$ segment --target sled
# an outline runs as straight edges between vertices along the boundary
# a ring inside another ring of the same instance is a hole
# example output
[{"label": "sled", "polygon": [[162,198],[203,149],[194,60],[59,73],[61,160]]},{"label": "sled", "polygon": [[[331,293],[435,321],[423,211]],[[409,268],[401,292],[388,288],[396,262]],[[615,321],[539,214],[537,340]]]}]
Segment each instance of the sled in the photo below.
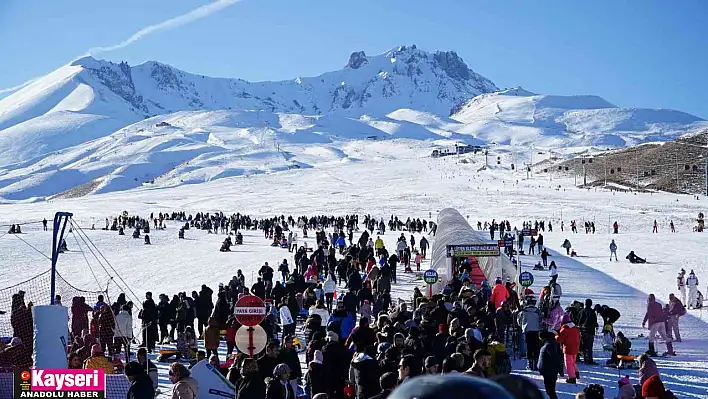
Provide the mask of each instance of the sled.
[{"label": "sled", "polygon": [[[183,357],[181,351],[174,349],[162,349],[158,351],[159,355],[157,359],[158,362],[167,362],[174,355],[177,361]],[[189,354],[189,358],[196,358],[196,352],[190,349]]]},{"label": "sled", "polygon": [[618,362],[617,367],[618,373],[621,377],[621,370],[626,369],[638,369],[637,357],[633,355],[616,355]]}]

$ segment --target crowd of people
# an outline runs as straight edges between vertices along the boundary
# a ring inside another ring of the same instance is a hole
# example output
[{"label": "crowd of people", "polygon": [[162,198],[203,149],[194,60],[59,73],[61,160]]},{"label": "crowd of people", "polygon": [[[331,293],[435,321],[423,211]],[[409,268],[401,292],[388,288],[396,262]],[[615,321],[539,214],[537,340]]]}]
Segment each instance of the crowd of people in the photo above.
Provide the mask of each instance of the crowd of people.
[{"label": "crowd of people", "polygon": [[[555,399],[558,376],[567,376],[566,383],[576,384],[581,377],[576,363],[594,366],[593,345],[601,317],[604,347],[612,353],[606,365],[616,366],[621,357],[630,355],[631,341],[612,326],[620,317],[619,310],[596,304],[590,299],[561,307],[562,291],[556,272],[539,294],[497,277],[476,287],[470,276],[473,268],[468,259],[456,264],[450,283],[430,298],[415,288],[412,298],[392,298],[398,272],[410,272],[426,258],[430,239],[438,226],[424,219],[391,217],[387,220],[358,215],[301,217],[283,216],[260,220],[243,215],[174,212],[142,218],[124,214],[106,222],[106,230],[164,228],[166,219],[183,222],[182,233],[190,228],[237,237],[241,230],[262,230],[264,238],[294,254],[294,264],[285,259],[275,268],[265,262],[249,287],[241,270],[228,281],[213,289],[203,284],[198,291],[160,294],[156,303],[151,292],[146,292],[137,314],[141,334],[133,336],[133,314],[138,308],[122,294],[110,305],[99,295],[95,304],[87,304],[85,297],[72,297],[68,367],[102,369],[108,374],[123,372],[132,382],[129,399],[153,397],[158,382],[157,369],[150,359],[152,353],[161,362],[170,362],[169,373],[175,399],[195,399],[199,391],[198,382],[190,376],[190,366],[203,359],[222,371],[226,379],[235,385],[238,399],[294,399],[301,388],[311,399],[355,397],[361,399],[385,399],[396,387],[411,384],[423,375],[457,374],[500,381],[512,371],[512,358],[525,357],[528,371],[538,372],[543,378],[546,394]],[[670,399],[674,396],[663,388],[654,360],[657,333],[667,343],[666,355],[674,355],[672,341],[681,342],[678,320],[686,311],[681,301],[672,294],[665,310],[649,295],[645,322],[650,330],[648,353],[639,357],[639,383],[633,386],[628,377],[618,380],[618,392],[635,397]],[[235,335],[240,325],[233,315],[236,301],[244,295],[259,295],[268,305],[262,326],[269,340],[263,353],[253,359],[236,350]],[[0,348],[0,367],[29,367],[32,350],[31,312],[22,292],[13,296],[12,323],[15,337],[7,348]],[[524,222],[522,229],[512,228],[510,221],[477,223],[494,237],[519,239],[524,249],[524,230],[553,231],[551,222]],[[529,253],[538,252],[546,265],[543,235],[532,237]],[[581,393],[588,399],[605,397],[601,387],[590,385]],[[381,236],[400,233],[393,248],[387,248]],[[136,358],[131,358],[130,345],[140,343]],[[315,245],[309,248],[303,238],[314,238]],[[586,233],[594,233],[594,225],[586,222]],[[227,357],[220,357],[218,350],[225,344]],[[157,351],[159,343],[175,349]],[[297,354],[304,351],[304,363]]]}]

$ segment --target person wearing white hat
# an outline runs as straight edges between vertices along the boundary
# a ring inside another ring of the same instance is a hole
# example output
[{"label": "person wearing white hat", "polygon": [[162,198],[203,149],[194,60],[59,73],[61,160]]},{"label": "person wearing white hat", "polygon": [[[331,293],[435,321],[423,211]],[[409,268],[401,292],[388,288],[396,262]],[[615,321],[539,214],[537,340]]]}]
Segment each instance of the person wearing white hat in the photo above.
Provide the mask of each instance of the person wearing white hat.
[{"label": "person wearing white hat", "polygon": [[693,270],[691,270],[687,279],[686,280],[686,285],[688,288],[689,304],[688,308],[690,309],[696,307],[697,299],[697,289],[699,282],[695,275]]}]

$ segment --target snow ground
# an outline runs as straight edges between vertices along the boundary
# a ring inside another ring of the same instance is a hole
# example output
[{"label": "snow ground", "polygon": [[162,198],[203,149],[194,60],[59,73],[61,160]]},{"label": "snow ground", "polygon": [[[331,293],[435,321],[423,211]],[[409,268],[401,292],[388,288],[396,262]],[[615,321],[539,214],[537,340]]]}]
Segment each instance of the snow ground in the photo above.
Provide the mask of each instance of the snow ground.
[{"label": "snow ground", "polygon": [[[593,298],[594,302],[617,307],[623,315],[615,327],[631,337],[640,333],[646,295],[653,292],[664,302],[675,289],[675,275],[680,268],[694,269],[701,282],[708,278],[708,261],[704,260],[703,235],[691,232],[696,214],[705,210],[705,198],[667,194],[638,194],[576,189],[571,179],[547,180],[496,168],[476,172],[484,163],[483,155],[469,157],[470,164],[457,163],[458,158],[428,159],[428,147],[421,143],[394,140],[376,143],[357,141],[344,144],[343,151],[362,162],[329,162],[318,167],[245,177],[227,178],[202,184],[159,189],[142,188],[124,192],[29,204],[0,205],[0,224],[41,220],[59,210],[74,212],[76,221],[84,228],[104,226],[104,218],[126,210],[140,215],[174,210],[239,212],[258,216],[316,214],[371,214],[379,217],[406,216],[434,219],[438,210],[451,205],[476,224],[476,220],[507,219],[520,226],[522,220],[544,219],[553,221],[554,233],[543,233],[548,247],[557,252],[564,238],[569,238],[581,257],[572,259],[552,253],[559,268],[565,306],[573,299]],[[217,252],[223,237],[189,230],[184,241],[177,241],[177,225],[173,223],[165,230],[150,233],[154,245],[147,247],[128,236],[119,237],[113,232],[87,231],[89,236],[140,298],[145,290],[171,293],[228,280],[240,267],[248,279],[265,260],[274,264],[290,254],[272,247],[256,233],[245,235],[245,245],[228,254]],[[679,357],[657,361],[666,385],[682,398],[708,398],[708,338],[705,333],[708,314],[691,310],[681,321],[684,342],[674,345]],[[0,237],[0,287],[6,287],[48,269],[48,261],[14,236]],[[97,284],[80,253],[67,253],[60,258],[59,271],[78,288],[95,289]],[[617,369],[580,366],[582,383],[604,384],[608,398],[616,393]],[[39,231],[39,225],[28,225],[22,238],[46,254],[50,254],[50,234]],[[597,232],[593,235],[568,233],[571,219],[595,221]],[[622,258],[631,249],[650,260],[646,265],[631,265]],[[619,246],[620,262],[609,262],[607,246],[613,237]],[[563,397],[569,397],[581,388],[558,384]],[[616,220],[621,224],[619,236],[609,235],[609,225]],[[108,279],[96,264],[92,264],[102,288]],[[655,218],[660,224],[660,234],[651,234],[651,224]],[[539,259],[523,256],[522,264],[529,268]],[[407,281],[400,291],[404,297],[412,289],[413,281]],[[646,341],[633,341],[634,350],[645,350]],[[668,220],[673,220],[679,232],[668,233]],[[66,241],[72,250],[77,246],[71,233]],[[597,350],[596,357],[603,363],[607,355]],[[560,232],[560,218],[565,221],[566,231]],[[541,380],[518,368],[516,372]],[[627,373],[636,380],[636,371],[630,369]],[[396,235],[386,234],[386,240],[394,240]],[[537,275],[537,286],[546,279]]]}]

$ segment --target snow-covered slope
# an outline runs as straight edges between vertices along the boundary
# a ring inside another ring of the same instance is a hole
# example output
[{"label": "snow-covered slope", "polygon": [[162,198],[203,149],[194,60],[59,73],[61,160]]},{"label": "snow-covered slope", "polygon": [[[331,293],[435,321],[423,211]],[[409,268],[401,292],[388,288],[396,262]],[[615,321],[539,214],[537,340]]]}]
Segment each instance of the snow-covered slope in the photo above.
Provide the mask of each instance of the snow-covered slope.
[{"label": "snow-covered slope", "polygon": [[460,132],[474,134],[477,138],[492,142],[511,144],[532,144],[549,147],[568,145],[609,146],[619,147],[649,141],[664,141],[673,139],[689,131],[695,131],[708,126],[705,121],[695,116],[674,110],[654,109],[620,108],[597,96],[568,96],[538,95],[520,88],[477,96],[455,112],[452,118],[466,125]]},{"label": "snow-covered slope", "polygon": [[213,78],[187,73],[153,61],[132,67],[86,57],[72,62],[0,101],[0,200],[41,199],[55,195],[73,196],[130,189],[146,184],[157,187],[201,182],[228,177],[319,166],[334,161],[357,161],[344,155],[341,144],[351,140],[400,138],[431,141],[444,139],[482,145],[492,143],[516,146],[558,148],[598,146],[620,146],[648,141],[664,141],[708,126],[701,118],[676,111],[619,108],[597,96],[541,96],[519,88],[500,91],[489,80],[472,71],[454,52],[424,52],[413,46],[401,46],[371,58],[360,52],[353,53],[344,69],[309,78],[298,78],[290,81],[253,83],[237,79]]}]

